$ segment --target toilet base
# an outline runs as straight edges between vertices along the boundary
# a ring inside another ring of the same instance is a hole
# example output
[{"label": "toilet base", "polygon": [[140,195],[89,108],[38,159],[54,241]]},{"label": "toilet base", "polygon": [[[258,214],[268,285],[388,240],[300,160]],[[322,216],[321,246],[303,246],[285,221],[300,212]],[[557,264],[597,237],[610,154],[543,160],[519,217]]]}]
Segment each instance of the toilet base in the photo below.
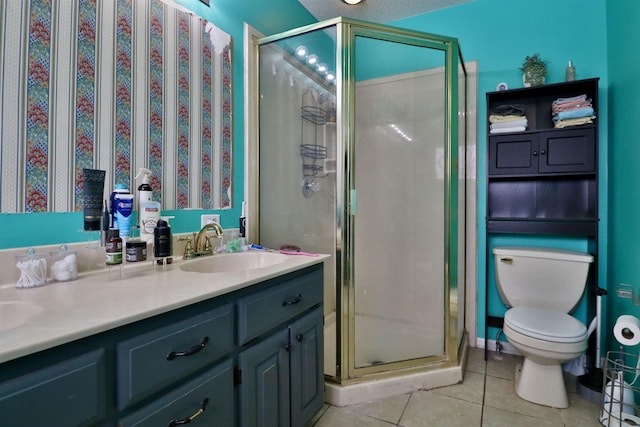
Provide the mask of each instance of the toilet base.
[{"label": "toilet base", "polygon": [[558,408],[565,408],[569,407],[569,403],[566,391],[562,370],[560,364],[543,365],[535,362],[528,358],[525,358],[522,365],[517,365],[516,370],[515,389],[518,396],[525,400],[542,405]]}]

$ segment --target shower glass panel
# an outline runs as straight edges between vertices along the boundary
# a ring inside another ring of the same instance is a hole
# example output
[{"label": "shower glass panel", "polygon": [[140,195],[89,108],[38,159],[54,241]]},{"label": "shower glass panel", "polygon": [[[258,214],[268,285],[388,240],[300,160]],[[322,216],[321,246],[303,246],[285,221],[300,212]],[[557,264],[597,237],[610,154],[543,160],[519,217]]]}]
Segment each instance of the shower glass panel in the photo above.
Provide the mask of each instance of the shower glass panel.
[{"label": "shower glass panel", "polygon": [[446,97],[445,52],[441,50],[360,36],[355,36],[355,149],[354,186],[357,191],[357,211],[354,221],[354,328],[355,368],[443,355],[445,344],[445,234],[445,111],[443,107]]},{"label": "shower glass panel", "polygon": [[[335,48],[336,28],[332,26],[261,45],[259,51],[259,194],[260,220],[259,225],[259,242],[266,247],[277,248],[285,244],[298,246],[304,251],[318,253],[335,253],[337,245],[336,202],[336,82],[330,78],[336,74]],[[325,316],[335,316],[337,256],[325,261],[325,270],[332,273],[325,274],[324,299]],[[332,343],[325,353],[325,370],[328,375],[335,375],[336,359],[336,344]],[[336,322],[329,322],[324,334],[336,337]]]}]

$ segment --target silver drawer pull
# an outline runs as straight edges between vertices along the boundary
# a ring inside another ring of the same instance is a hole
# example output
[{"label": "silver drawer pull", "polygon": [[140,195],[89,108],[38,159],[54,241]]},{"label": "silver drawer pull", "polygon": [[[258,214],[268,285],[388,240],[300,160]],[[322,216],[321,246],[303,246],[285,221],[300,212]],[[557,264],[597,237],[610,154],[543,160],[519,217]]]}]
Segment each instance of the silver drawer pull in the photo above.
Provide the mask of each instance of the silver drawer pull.
[{"label": "silver drawer pull", "polygon": [[209,401],[209,400],[210,399],[206,398],[200,403],[200,408],[194,414],[187,418],[180,420],[172,420],[168,425],[168,427],[174,427],[178,425],[188,424],[203,413],[205,413],[204,412]]},{"label": "silver drawer pull", "polygon": [[301,302],[302,300],[302,296],[301,294],[297,294],[293,299],[286,300],[282,302],[282,306],[285,306],[297,304]]},{"label": "silver drawer pull", "polygon": [[177,352],[173,351],[167,354],[166,359],[169,360],[173,360],[177,357],[188,356],[194,355],[203,349],[209,341],[209,337],[205,336],[200,340],[199,344],[193,346],[185,351]]}]

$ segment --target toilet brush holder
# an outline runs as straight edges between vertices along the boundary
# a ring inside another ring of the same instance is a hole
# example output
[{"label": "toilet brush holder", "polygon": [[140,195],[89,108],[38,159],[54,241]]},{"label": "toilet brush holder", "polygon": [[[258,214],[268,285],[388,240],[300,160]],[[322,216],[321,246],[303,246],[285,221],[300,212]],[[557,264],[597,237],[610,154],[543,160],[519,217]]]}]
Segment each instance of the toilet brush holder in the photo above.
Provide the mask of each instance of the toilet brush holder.
[{"label": "toilet brush holder", "polygon": [[[589,326],[588,330],[589,340],[589,346],[593,351],[593,362],[595,366],[588,367],[586,374],[579,377],[576,384],[577,392],[585,399],[597,404],[602,403],[603,373],[600,356],[601,348],[601,328],[602,298],[608,294],[606,290],[599,287],[595,289],[596,301],[596,315]],[[595,331],[595,338],[593,334]]]}]

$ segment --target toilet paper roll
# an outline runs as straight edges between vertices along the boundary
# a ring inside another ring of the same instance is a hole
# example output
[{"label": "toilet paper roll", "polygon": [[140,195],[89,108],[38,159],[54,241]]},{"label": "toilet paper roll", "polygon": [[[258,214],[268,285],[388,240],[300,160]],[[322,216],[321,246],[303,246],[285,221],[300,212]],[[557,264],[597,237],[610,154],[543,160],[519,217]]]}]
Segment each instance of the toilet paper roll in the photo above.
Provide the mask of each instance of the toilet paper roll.
[{"label": "toilet paper roll", "polygon": [[614,335],[620,344],[627,346],[634,346],[640,344],[640,319],[631,315],[622,315],[618,317],[613,329]]}]

